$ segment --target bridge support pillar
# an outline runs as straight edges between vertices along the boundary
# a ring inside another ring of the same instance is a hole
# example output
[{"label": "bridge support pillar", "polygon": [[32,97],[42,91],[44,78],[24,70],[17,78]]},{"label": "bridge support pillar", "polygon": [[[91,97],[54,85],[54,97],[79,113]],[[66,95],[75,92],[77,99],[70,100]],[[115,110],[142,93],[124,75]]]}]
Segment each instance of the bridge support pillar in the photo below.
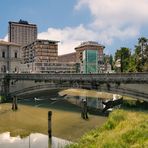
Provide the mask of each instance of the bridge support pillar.
[{"label": "bridge support pillar", "polygon": [[10,91],[10,79],[4,78],[2,82],[2,96],[4,96],[6,100],[10,99],[9,93]]}]

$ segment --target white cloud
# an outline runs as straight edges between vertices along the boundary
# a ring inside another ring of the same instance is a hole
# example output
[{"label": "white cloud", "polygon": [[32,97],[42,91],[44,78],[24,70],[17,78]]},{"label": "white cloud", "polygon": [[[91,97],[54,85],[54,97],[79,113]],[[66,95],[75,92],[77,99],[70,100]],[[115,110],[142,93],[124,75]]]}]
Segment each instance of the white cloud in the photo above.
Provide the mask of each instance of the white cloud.
[{"label": "white cloud", "polygon": [[6,41],[8,41],[8,33],[4,38],[3,40]]},{"label": "white cloud", "polygon": [[101,34],[105,36],[111,41],[115,38],[121,38],[119,39],[126,38],[124,39],[135,37],[139,34],[140,30],[140,29],[144,24],[148,24],[148,0],[78,0],[77,5],[76,3],[75,10],[77,10],[77,11],[81,9],[85,6],[89,9],[93,18],[93,22],[88,26],[90,26],[92,30],[96,30],[97,31]]},{"label": "white cloud", "polygon": [[89,9],[92,16],[92,20],[94,20],[89,24],[82,24],[78,26],[74,27],[66,27],[62,29],[50,28],[45,32],[39,33],[38,38],[45,39],[59,40],[60,41],[59,46],[59,54],[69,53],[73,51],[74,51],[74,47],[78,46],[82,41],[86,41],[91,40],[97,41],[102,44],[106,45],[110,45],[117,39],[119,39],[123,41],[129,39],[137,37],[139,35],[142,25],[148,24],[148,0],[78,0],[76,6],[74,7],[76,11],[80,11],[79,10],[84,8],[84,7]]},{"label": "white cloud", "polygon": [[7,41],[8,41],[8,34],[2,39],[0,39],[0,40]]},{"label": "white cloud", "polygon": [[76,27],[68,27],[61,29],[51,28],[47,28],[49,29],[45,32],[42,32],[38,34],[38,38],[41,39],[56,40],[60,41],[59,46],[59,55],[63,54],[68,53],[74,52],[74,48],[78,46],[82,41],[95,40],[96,40],[98,35],[94,31],[87,29],[82,25],[80,25]]}]

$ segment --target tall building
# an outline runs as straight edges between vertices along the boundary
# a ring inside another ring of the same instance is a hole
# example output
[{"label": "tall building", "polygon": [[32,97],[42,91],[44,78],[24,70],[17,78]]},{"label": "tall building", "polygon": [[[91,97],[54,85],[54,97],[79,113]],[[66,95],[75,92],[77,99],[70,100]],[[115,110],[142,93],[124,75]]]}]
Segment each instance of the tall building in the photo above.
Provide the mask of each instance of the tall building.
[{"label": "tall building", "polygon": [[21,71],[21,63],[20,48],[21,48],[20,45],[19,45],[15,43],[8,42],[2,41],[0,41],[0,73],[5,73],[9,72],[10,73],[17,73]]},{"label": "tall building", "polygon": [[36,40],[37,38],[37,25],[33,24],[30,24],[26,21],[21,20],[18,22],[11,22],[11,21],[9,22],[8,33],[8,38],[9,42],[11,42],[19,44],[23,47],[24,46]]}]

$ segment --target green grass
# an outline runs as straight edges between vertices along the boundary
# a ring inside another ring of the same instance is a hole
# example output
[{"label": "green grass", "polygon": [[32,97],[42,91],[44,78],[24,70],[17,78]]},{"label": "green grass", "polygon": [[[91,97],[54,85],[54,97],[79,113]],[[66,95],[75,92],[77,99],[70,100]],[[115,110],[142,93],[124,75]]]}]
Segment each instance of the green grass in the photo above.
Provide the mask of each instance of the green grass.
[{"label": "green grass", "polygon": [[[74,109],[72,111],[68,111],[68,105],[67,103],[66,107],[67,107],[64,111],[64,107],[59,109],[55,107],[46,106],[46,108],[42,108],[23,105],[18,105],[19,108],[18,111],[12,111],[11,108],[11,104],[7,103],[9,104],[0,104],[0,133],[7,132],[7,131],[11,133],[11,136],[15,136],[20,135],[21,137],[25,137],[31,133],[36,133],[36,132],[40,133],[47,134],[48,129],[47,128],[48,122],[47,118],[48,112],[50,109],[52,112],[52,130],[53,136],[73,141],[75,141],[80,138],[83,134],[94,128],[98,126],[100,126],[106,121],[106,117],[97,116],[89,115],[89,120],[87,121],[82,119],[79,110],[75,112]],[[60,105],[64,105],[64,103],[60,103]],[[69,105],[71,108],[72,106],[73,105]]]},{"label": "green grass", "polygon": [[77,144],[74,144],[66,147],[70,148],[147,148],[148,146],[148,116],[147,112],[143,113],[145,112],[128,111],[122,110],[114,110],[110,115],[107,121],[101,128],[97,128],[84,135]]}]

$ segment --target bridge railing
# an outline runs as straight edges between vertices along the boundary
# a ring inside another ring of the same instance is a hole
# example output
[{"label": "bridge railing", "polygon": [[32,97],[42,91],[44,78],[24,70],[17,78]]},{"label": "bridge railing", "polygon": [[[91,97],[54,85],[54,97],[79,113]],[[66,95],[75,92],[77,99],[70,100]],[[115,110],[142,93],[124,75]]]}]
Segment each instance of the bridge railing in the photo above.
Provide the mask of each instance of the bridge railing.
[{"label": "bridge railing", "polygon": [[4,77],[11,79],[12,80],[38,80],[42,81],[46,80],[64,81],[90,81],[107,82],[115,82],[132,83],[138,83],[136,82],[143,83],[148,83],[148,73],[115,73],[109,74],[104,73],[106,74],[8,74]]}]

